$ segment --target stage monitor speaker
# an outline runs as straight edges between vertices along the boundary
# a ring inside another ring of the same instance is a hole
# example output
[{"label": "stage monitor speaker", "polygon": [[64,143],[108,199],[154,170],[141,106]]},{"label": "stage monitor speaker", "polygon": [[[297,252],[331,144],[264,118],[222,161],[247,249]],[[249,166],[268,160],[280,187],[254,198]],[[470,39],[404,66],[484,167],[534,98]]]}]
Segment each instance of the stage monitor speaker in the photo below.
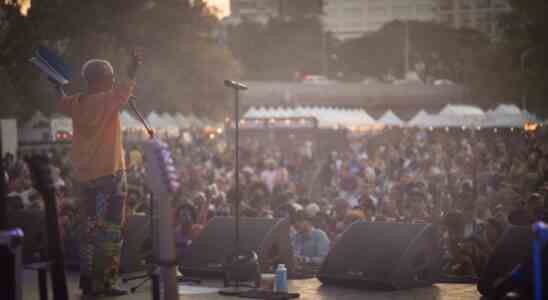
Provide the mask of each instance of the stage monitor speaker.
[{"label": "stage monitor speaker", "polygon": [[2,299],[11,300],[22,300],[22,254],[23,232],[19,229],[12,229],[14,230],[0,231],[0,264],[2,277],[0,277],[0,294]]},{"label": "stage monitor speaker", "polygon": [[120,264],[120,272],[124,274],[131,273],[146,271],[145,259],[152,254],[152,245],[149,239],[151,229],[149,223],[149,217],[142,215],[132,215],[128,217],[127,226],[121,253]]},{"label": "stage monitor speaker", "polygon": [[510,226],[505,231],[496,244],[494,252],[490,257],[486,266],[482,273],[477,285],[478,291],[485,296],[489,295],[497,280],[512,272],[516,266],[525,262],[531,259],[532,248],[532,244],[534,237],[531,226]]},{"label": "stage monitor speaker", "polygon": [[440,272],[441,251],[438,246],[438,240],[431,224],[372,223],[366,222],[355,222],[350,228],[346,230],[332,248],[320,269],[318,277],[323,284],[339,285],[353,288],[372,289],[403,289],[430,285],[438,279]]},{"label": "stage monitor speaker", "polygon": [[[230,217],[217,217],[211,219],[200,235],[183,253],[179,260],[179,269],[184,276],[205,277],[224,277],[225,260],[235,251],[235,219]],[[256,252],[258,256],[261,272],[272,272],[271,267],[277,263],[286,264],[290,275],[293,269],[293,258],[289,234],[289,219],[245,218],[241,218],[240,229],[240,244],[241,250]]]}]

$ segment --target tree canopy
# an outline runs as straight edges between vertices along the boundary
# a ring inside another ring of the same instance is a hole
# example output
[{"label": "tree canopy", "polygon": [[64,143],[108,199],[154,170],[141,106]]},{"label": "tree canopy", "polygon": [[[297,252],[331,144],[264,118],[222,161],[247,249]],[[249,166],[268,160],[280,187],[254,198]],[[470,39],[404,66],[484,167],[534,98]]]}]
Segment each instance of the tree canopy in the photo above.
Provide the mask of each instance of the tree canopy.
[{"label": "tree canopy", "polygon": [[343,70],[347,77],[362,79],[366,77],[373,77],[382,80],[387,77],[403,78],[406,67],[405,56],[406,42],[408,48],[409,70],[417,72],[423,81],[430,82],[436,79],[444,79],[468,86],[479,97],[504,97],[504,92],[500,90],[500,70],[508,67],[504,61],[495,63],[494,59],[504,55],[487,37],[476,31],[469,29],[456,29],[433,22],[410,21],[406,23],[399,21],[395,21],[385,25],[378,31],[353,40],[349,40],[343,43],[339,50]]},{"label": "tree canopy", "polygon": [[322,24],[318,16],[294,18],[274,18],[264,25],[246,21],[228,29],[228,44],[237,59],[241,62],[245,78],[252,78],[256,80],[291,80],[295,78],[295,74],[322,74],[322,64],[324,60],[324,55],[335,48],[336,40],[329,34],[324,33]]},{"label": "tree canopy", "polygon": [[500,21],[503,31],[502,43],[507,51],[511,53],[513,58],[513,69],[516,74],[513,87],[516,92],[520,94],[526,108],[532,111],[548,114],[548,109],[546,103],[546,99],[548,94],[548,21],[546,18],[548,11],[548,2],[543,0],[511,0],[512,12],[500,19]]},{"label": "tree canopy", "polygon": [[[147,110],[194,112],[200,114],[221,115],[228,105],[222,79],[239,77],[239,67],[228,50],[218,44],[215,35],[219,22],[202,0],[192,2],[173,0],[154,1],[150,0],[112,0],[78,1],[57,0],[53,1],[34,1],[26,17],[20,14],[19,6],[11,4],[1,4],[2,12],[0,22],[0,75],[5,83],[1,88],[4,94],[1,104],[5,107],[4,114],[25,115],[37,109],[49,112],[55,111],[54,97],[46,81],[27,63],[37,45],[46,45],[56,50],[74,67],[76,76],[79,72],[79,68],[86,60],[97,57],[110,60],[118,71],[119,76],[123,78],[130,50],[134,47],[143,48],[145,63],[139,74],[140,83],[137,92],[141,107]],[[68,88],[74,91],[84,88],[82,81],[77,79]]]}]

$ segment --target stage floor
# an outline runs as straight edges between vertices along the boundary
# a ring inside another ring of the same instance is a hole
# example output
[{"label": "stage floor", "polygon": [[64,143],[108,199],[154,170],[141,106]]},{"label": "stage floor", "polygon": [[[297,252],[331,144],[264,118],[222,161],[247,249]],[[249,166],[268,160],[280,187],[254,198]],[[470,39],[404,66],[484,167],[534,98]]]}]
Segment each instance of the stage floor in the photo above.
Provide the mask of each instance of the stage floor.
[{"label": "stage floor", "polygon": [[[313,300],[325,300],[329,299],[346,300],[359,300],[363,299],[374,300],[405,300],[409,299],[418,300],[453,300],[480,299],[480,296],[476,289],[476,285],[464,284],[440,284],[429,287],[403,291],[385,292],[376,292],[355,290],[336,287],[322,287],[320,282],[315,279],[309,279],[305,280],[289,281],[289,288],[291,292],[298,292],[302,296],[298,299]],[[26,271],[24,275],[23,289],[24,293],[23,300],[39,300],[37,279],[35,273],[31,273]],[[70,293],[70,300],[78,299],[85,300],[90,298],[82,297],[78,288],[78,274],[69,272],[68,276]],[[134,294],[122,297],[107,299],[130,300],[145,300],[152,299],[150,292],[149,285],[145,285],[141,290]],[[200,300],[237,299],[237,298],[218,295],[217,293],[207,293],[209,294],[191,295],[180,295],[181,300],[193,299]],[[205,282],[200,286],[209,287],[221,287],[221,282]],[[48,299],[54,299],[51,295]],[[49,290],[51,294],[51,288]]]}]

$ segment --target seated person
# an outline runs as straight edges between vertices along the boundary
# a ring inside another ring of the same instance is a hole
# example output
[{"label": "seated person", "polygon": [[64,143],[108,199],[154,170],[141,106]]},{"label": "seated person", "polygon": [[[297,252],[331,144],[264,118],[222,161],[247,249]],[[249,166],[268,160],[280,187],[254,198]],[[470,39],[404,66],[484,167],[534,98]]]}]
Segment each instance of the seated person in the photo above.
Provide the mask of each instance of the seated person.
[{"label": "seated person", "polygon": [[175,217],[175,245],[177,254],[177,258],[178,257],[182,256],[184,251],[187,247],[191,245],[192,241],[196,239],[204,227],[196,222],[198,217],[194,208],[194,207],[189,204],[183,204],[177,209]]},{"label": "seated person", "polygon": [[330,241],[326,233],[323,231],[314,227],[312,222],[303,210],[302,210],[295,213],[292,222],[295,231],[292,236],[292,244],[296,262],[298,266],[306,265],[319,266],[327,255],[330,248]]}]

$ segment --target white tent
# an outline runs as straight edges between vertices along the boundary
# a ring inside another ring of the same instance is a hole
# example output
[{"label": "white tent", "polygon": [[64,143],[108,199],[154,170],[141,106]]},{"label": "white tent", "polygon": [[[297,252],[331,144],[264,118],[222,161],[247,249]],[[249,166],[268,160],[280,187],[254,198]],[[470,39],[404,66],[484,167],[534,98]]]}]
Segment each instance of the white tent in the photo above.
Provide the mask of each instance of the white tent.
[{"label": "white tent", "polygon": [[32,116],[30,120],[26,122],[23,126],[25,128],[50,127],[50,120],[40,111],[36,111]]},{"label": "white tent", "polygon": [[486,112],[486,117],[483,123],[483,127],[502,127],[506,128],[517,127],[521,127],[528,121],[524,113],[515,105],[510,105],[504,104],[499,106],[494,110]]},{"label": "white tent", "polygon": [[378,124],[373,117],[372,117],[363,109],[357,110],[358,114],[359,112],[360,122],[360,126],[368,126]]},{"label": "white tent", "polygon": [[431,122],[431,118],[429,114],[425,111],[421,110],[408,122],[408,126],[413,127],[427,127],[432,126],[430,122]]},{"label": "white tent", "polygon": [[255,107],[251,107],[251,108],[247,110],[248,111],[244,114],[244,118],[255,118],[257,116],[258,112],[258,111]]},{"label": "white tent", "polygon": [[268,112],[267,109],[263,107],[261,107],[256,111],[255,116],[255,118],[265,118],[269,116],[267,116]]},{"label": "white tent", "polygon": [[175,114],[174,119],[176,122],[179,128],[183,129],[187,129],[191,126],[190,122],[179,112]]},{"label": "white tent", "polygon": [[484,123],[485,119],[485,113],[479,107],[468,105],[454,105],[448,104],[438,115],[438,126],[457,127],[465,126],[468,127],[473,127],[480,126]]},{"label": "white tent", "polygon": [[141,128],[142,125],[132,116],[131,115],[128,111],[125,110],[121,112],[120,117],[120,121],[121,125],[124,130],[129,129],[134,129]]},{"label": "white tent", "polygon": [[191,125],[191,127],[202,128],[204,127],[204,125],[203,121],[197,118],[194,114],[189,114],[187,118],[188,121]]},{"label": "white tent", "polygon": [[149,125],[153,128],[160,129],[166,129],[164,128],[168,126],[164,123],[164,121],[160,116],[159,114],[154,111],[152,111],[147,117],[147,121]]},{"label": "white tent", "polygon": [[370,116],[369,116],[365,110],[333,108],[334,107],[303,107],[299,106],[294,108],[285,108],[281,107],[271,108],[260,108],[258,109],[252,108],[243,116],[246,118],[262,118],[266,119],[271,118],[299,118],[312,117],[317,119],[319,128],[330,128],[339,126],[348,128],[355,127],[363,127],[375,125],[376,121]]},{"label": "white tent", "polygon": [[54,137],[57,132],[62,131],[69,132],[73,133],[73,123],[71,118],[63,115],[57,114],[56,114],[51,117],[50,124],[53,135]]},{"label": "white tent", "polygon": [[179,127],[177,122],[170,114],[166,113],[162,113],[161,118],[164,125],[165,123],[166,129],[173,130],[178,130]]},{"label": "white tent", "polygon": [[405,123],[391,110],[387,110],[379,119],[378,122],[383,125],[388,126],[401,126]]}]

